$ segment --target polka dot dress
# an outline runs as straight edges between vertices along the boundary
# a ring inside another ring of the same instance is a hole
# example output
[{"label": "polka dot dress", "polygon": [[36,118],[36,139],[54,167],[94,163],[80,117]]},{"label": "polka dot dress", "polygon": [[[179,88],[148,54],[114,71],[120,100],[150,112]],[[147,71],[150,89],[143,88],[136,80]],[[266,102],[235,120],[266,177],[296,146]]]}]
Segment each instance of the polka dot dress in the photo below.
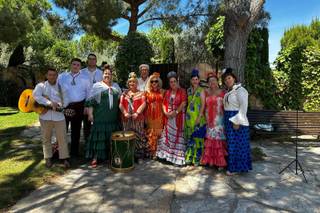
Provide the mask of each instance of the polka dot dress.
[{"label": "polka dot dress", "polygon": [[230,172],[247,172],[252,169],[251,153],[249,139],[249,126],[242,126],[242,124],[238,130],[233,129],[233,123],[229,121],[229,117],[230,118],[236,115],[239,111],[225,111],[225,125],[227,144],[228,152],[227,165],[228,163],[227,170]]}]

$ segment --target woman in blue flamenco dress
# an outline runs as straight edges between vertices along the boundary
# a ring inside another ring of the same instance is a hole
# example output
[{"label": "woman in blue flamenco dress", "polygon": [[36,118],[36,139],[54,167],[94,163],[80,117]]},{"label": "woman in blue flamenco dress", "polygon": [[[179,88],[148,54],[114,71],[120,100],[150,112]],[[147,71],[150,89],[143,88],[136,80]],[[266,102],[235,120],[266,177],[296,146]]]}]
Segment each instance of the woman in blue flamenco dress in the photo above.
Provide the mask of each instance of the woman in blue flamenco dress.
[{"label": "woman in blue flamenco dress", "polygon": [[233,73],[231,67],[224,70],[222,77],[223,82],[227,88],[228,91],[224,97],[225,121],[225,127],[227,143],[228,154],[227,163],[227,175],[233,175],[237,173],[246,172],[253,169],[252,168],[251,151],[250,147],[249,128],[249,124],[247,116],[248,100],[248,91],[237,82],[237,76]]}]

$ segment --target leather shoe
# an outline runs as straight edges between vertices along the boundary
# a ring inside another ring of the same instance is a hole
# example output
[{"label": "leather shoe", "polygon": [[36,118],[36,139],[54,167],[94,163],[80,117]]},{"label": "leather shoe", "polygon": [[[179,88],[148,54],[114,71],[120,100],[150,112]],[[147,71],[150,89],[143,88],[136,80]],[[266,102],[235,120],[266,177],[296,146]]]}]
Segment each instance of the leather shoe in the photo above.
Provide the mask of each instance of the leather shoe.
[{"label": "leather shoe", "polygon": [[45,164],[47,168],[51,168],[53,164],[52,163],[51,159],[50,158],[46,158],[48,159],[45,159]]}]

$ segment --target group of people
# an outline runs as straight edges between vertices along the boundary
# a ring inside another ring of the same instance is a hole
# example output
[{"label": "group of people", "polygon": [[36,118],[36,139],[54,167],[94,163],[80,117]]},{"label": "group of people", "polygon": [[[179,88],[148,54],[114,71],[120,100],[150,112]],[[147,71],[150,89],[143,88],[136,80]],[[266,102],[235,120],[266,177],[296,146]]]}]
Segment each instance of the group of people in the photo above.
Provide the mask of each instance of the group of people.
[{"label": "group of people", "polygon": [[[37,102],[52,107],[44,114],[40,115],[40,122],[42,127],[44,156],[48,167],[52,165],[50,148],[51,142],[51,133],[50,128],[55,127],[59,146],[59,157],[64,160],[64,164],[68,166],[69,151],[66,142],[66,124],[71,123],[71,146],[70,151],[71,157],[77,157],[79,152],[79,144],[81,124],[83,120],[85,141],[85,157],[91,161],[91,167],[96,167],[98,163],[107,160],[110,155],[110,140],[112,132],[119,130],[125,130],[134,131],[137,136],[135,147],[135,158],[137,162],[147,158],[156,159],[162,159],[178,166],[189,165],[202,165],[215,166],[220,170],[226,168],[228,176],[240,172],[247,172],[252,169],[249,138],[249,123],[246,115],[248,104],[248,92],[237,82],[237,78],[230,68],[225,69],[222,75],[222,81],[225,89],[219,88],[219,78],[212,72],[207,77],[208,89],[200,87],[200,81],[199,70],[193,69],[191,75],[191,87],[186,90],[180,87],[177,72],[169,72],[167,76],[170,87],[167,91],[163,89],[160,75],[156,72],[149,76],[149,67],[146,63],[139,66],[140,78],[133,71],[129,74],[127,82],[127,89],[122,91],[118,84],[112,81],[113,74],[111,68],[107,66],[101,71],[96,66],[96,57],[93,53],[88,58],[88,67],[80,70],[81,61],[77,59],[72,59],[70,72],[59,74],[53,69],[48,70],[46,82],[38,84],[34,91],[34,97]],[[58,106],[65,108],[64,114],[57,111]],[[118,123],[120,117],[122,122]]]}]

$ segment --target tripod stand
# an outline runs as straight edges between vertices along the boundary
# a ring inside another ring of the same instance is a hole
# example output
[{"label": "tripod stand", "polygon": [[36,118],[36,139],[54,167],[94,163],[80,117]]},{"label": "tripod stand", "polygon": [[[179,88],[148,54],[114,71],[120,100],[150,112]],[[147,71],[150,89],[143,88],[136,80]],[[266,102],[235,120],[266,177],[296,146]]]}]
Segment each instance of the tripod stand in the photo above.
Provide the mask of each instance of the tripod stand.
[{"label": "tripod stand", "polygon": [[304,171],[301,164],[300,163],[298,159],[298,129],[299,113],[297,108],[296,113],[296,119],[295,136],[295,159],[288,164],[287,166],[282,169],[279,173],[280,174],[290,167],[294,162],[295,164],[295,174],[298,175],[298,165],[300,170],[301,171],[305,181],[307,184],[307,180],[305,176]]}]

